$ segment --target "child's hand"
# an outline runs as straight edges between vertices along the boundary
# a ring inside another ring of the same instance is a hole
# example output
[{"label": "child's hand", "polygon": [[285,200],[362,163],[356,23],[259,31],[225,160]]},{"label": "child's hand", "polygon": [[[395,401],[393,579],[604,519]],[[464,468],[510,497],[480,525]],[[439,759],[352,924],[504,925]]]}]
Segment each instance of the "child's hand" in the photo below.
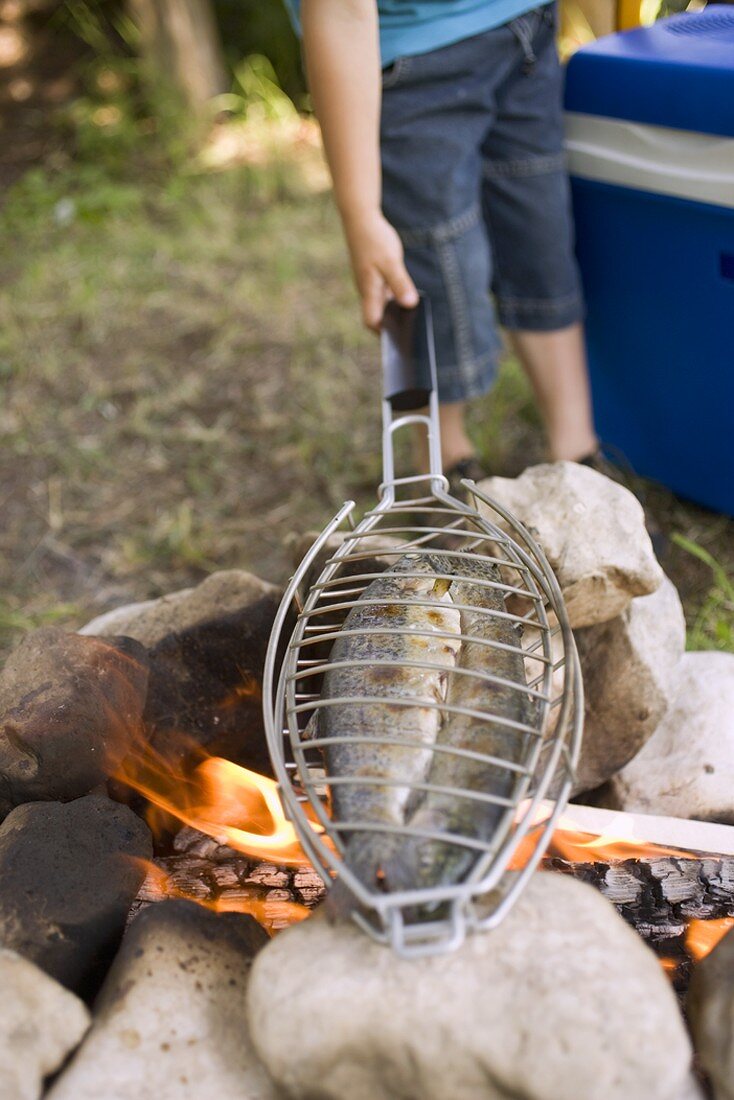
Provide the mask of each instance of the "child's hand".
[{"label": "child's hand", "polygon": [[411,308],[417,305],[420,296],[404,264],[403,247],[397,232],[378,210],[368,214],[344,219],[346,235],[355,279],[361,299],[363,320],[366,326],[375,332],[379,332],[386,302],[393,297],[404,307]]}]

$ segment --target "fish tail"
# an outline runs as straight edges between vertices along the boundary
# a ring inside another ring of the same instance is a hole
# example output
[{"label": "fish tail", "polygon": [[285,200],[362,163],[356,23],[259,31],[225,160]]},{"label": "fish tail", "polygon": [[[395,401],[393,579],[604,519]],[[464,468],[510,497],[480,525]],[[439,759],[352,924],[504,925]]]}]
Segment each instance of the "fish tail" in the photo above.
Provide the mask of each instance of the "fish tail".
[{"label": "fish tail", "polygon": [[359,909],[359,903],[352,892],[341,879],[337,878],[332,883],[323,904],[323,910],[330,923],[334,924],[346,921],[350,918],[353,912]]},{"label": "fish tail", "polygon": [[[384,868],[389,859],[391,845],[384,835],[355,833],[347,845],[345,855],[345,863],[353,873],[369,891],[380,891],[384,889]],[[325,909],[328,915],[335,920],[348,918],[352,912],[360,908],[360,903],[353,893],[343,880],[337,877],[330,889],[325,902]]]},{"label": "fish tail", "polygon": [[418,844],[414,840],[406,839],[401,845],[394,850],[385,862],[384,871],[384,879],[386,887],[392,893],[400,892],[415,889],[420,885],[419,881],[420,853]]}]

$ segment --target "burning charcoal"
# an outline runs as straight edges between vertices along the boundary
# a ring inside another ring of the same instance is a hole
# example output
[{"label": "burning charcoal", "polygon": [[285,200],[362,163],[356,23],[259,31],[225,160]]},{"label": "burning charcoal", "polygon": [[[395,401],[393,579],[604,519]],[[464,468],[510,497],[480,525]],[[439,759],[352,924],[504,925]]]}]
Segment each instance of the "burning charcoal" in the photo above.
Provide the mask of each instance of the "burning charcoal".
[{"label": "burning charcoal", "polygon": [[315,870],[309,867],[297,869],[293,876],[293,886],[297,897],[305,906],[313,907],[325,897],[325,885]]},{"label": "burning charcoal", "polygon": [[189,825],[179,830],[173,841],[173,850],[177,853],[185,853],[193,857],[197,857],[216,862],[226,862],[241,858],[235,850],[202,833]]},{"label": "burning charcoal", "polygon": [[185,853],[207,859],[213,859],[220,846],[214,838],[208,836],[189,826],[184,826],[175,836],[172,845],[174,852]]},{"label": "burning charcoal", "polygon": [[685,994],[690,980],[693,959],[700,958],[712,945],[706,941],[721,928],[730,926],[734,912],[734,858],[723,856],[688,858],[685,854],[621,859],[605,862],[596,858],[585,863],[581,848],[577,859],[551,858],[544,864],[547,868],[573,877],[598,889],[662,960],[679,994]]},{"label": "burning charcoal", "polygon": [[187,1100],[192,1097],[219,1097],[223,1100],[277,1100],[277,1094],[255,1056],[247,1034],[245,993],[252,956],[268,939],[251,917],[233,914],[217,915],[185,901],[167,901],[144,910],[130,927],[95,1007],[93,1026],[75,1059],[48,1094],[48,1100],[130,1100]]},{"label": "burning charcoal", "polygon": [[597,787],[630,761],[652,735],[665,714],[674,691],[685,646],[685,620],[679,597],[672,583],[667,578],[653,595],[635,599],[623,614],[610,622],[575,632],[583,676],[586,714],[580,760],[577,769],[576,794]]},{"label": "burning charcoal", "polygon": [[255,960],[248,995],[248,1016],[254,1046],[276,1082],[293,1098],[399,1097],[403,1100],[473,1100],[585,1098],[591,1100],[678,1100],[690,1069],[691,1048],[676,999],[655,957],[595,890],[555,874],[536,873],[503,922],[491,932],[473,934],[452,954],[404,960],[370,939],[351,922],[335,924],[311,918],[277,936]]},{"label": "burning charcoal", "polygon": [[251,872],[246,881],[249,883],[259,884],[270,888],[282,887],[287,885],[289,877],[288,872],[285,868],[277,867],[273,864],[261,863]]},{"label": "burning charcoal", "polygon": [[183,762],[191,758],[197,748],[204,748],[209,754],[222,756],[258,771],[272,774],[264,735],[261,688],[265,654],[278,602],[274,596],[266,595],[243,609],[168,635],[150,651],[151,672],[144,719],[153,746],[166,760]]},{"label": "burning charcoal", "polygon": [[145,824],[128,809],[102,796],[91,795],[69,803],[31,802],[12,811],[0,827],[0,942],[36,963],[56,980],[85,996],[92,992],[116,950],[124,928],[127,912],[144,878],[146,870],[140,861],[152,855],[150,834]]},{"label": "burning charcoal", "polygon": [[688,999],[689,1018],[697,1052],[703,1067],[711,1078],[716,1100],[734,1100],[734,933],[729,932],[705,959],[695,967]]},{"label": "burning charcoal", "polygon": [[[270,932],[304,918],[307,906],[312,907],[324,898],[324,886],[316,872],[310,867],[295,868],[279,867],[269,863],[255,863],[224,847],[218,847],[213,854],[204,857],[197,855],[198,845],[155,860],[148,868],[149,873],[139,892],[137,900],[145,905],[168,898],[179,898],[198,901],[220,912],[237,912],[251,914]],[[190,835],[195,835],[195,830],[189,830]]]},{"label": "burning charcoal", "polygon": [[603,797],[604,805],[631,811],[699,819],[734,824],[734,655],[722,652],[696,652],[685,654],[677,668],[675,691],[670,708],[652,736],[639,753],[611,782]]},{"label": "burning charcoal", "polygon": [[0,949],[0,987],[2,994],[0,1005],[0,1096],[8,1100],[36,1100],[41,1095],[43,1079],[57,1069],[81,1040],[89,1025],[89,1014],[82,1002],[27,960],[10,950]]},{"label": "burning charcoal", "polygon": [[204,622],[242,611],[264,597],[277,598],[280,590],[250,573],[240,570],[216,571],[195,587],[181,590],[157,599],[119,607],[98,617],[81,629],[80,634],[101,636],[125,635],[136,639],[148,647],[154,646],[169,634],[188,630]]},{"label": "burning charcoal", "polygon": [[127,638],[98,639],[84,638],[51,627],[30,633],[9,658],[0,676],[0,821],[14,806],[37,800],[71,800],[87,793],[111,775],[140,733],[148,675],[147,658],[143,646]]},{"label": "burning charcoal", "polygon": [[560,583],[571,625],[576,628],[605,622],[621,614],[634,597],[653,593],[662,582],[663,574],[653,552],[642,507],[631,492],[598,472],[574,462],[558,462],[530,467],[517,479],[491,478],[480,483],[480,488],[534,531]]},{"label": "burning charcoal", "polygon": [[220,864],[214,864],[212,868],[211,874],[215,884],[218,889],[234,887],[239,885],[239,877],[235,866]]}]

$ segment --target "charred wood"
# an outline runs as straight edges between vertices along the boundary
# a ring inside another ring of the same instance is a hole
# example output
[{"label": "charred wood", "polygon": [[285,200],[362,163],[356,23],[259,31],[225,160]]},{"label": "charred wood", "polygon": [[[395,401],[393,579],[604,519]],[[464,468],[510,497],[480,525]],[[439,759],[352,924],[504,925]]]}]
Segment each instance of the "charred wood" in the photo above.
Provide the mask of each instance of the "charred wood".
[{"label": "charred wood", "polygon": [[252,859],[188,827],[180,831],[174,841],[174,850],[170,855],[154,859],[149,877],[139,891],[131,916],[149,904],[170,897],[185,897],[216,909],[259,913],[268,928],[276,930],[292,922],[296,912],[293,907],[314,907],[325,895],[325,886],[312,867],[285,867]]},{"label": "charred wood", "polygon": [[691,859],[674,857],[632,859],[613,862],[574,863],[557,858],[547,861],[546,868],[570,875],[595,887],[617,907],[621,914],[645,939],[652,940],[680,935],[690,919],[712,919],[734,915],[734,857],[712,857]]}]

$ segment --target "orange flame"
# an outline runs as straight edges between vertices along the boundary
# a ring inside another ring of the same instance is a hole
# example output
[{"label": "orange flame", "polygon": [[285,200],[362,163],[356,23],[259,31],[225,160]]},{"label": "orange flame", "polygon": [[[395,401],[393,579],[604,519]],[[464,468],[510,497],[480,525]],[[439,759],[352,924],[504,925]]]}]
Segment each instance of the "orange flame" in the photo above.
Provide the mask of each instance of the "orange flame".
[{"label": "orange flame", "polygon": [[[149,800],[147,817],[152,829],[166,828],[172,818],[213,838],[219,843],[260,860],[290,866],[310,865],[283,808],[275,781],[221,757],[203,756],[199,746],[192,746],[200,761],[188,768],[175,766],[146,744],[122,763],[116,777]],[[146,880],[142,895],[150,901],[173,897],[190,899],[216,912],[249,913],[271,933],[306,917],[309,911],[305,906],[265,894],[256,887],[230,892],[216,900],[204,899],[180,888],[162,868],[146,862]],[[544,859],[560,858],[570,862],[604,862],[670,856],[683,859],[696,858],[694,853],[626,837],[593,834],[579,830],[570,813],[560,817]],[[734,916],[717,920],[691,920],[684,939],[687,952],[695,959],[703,958],[734,925]],[[543,812],[519,845],[512,862],[513,870],[524,867],[535,851],[544,825]],[[662,958],[662,965],[671,975],[676,971],[676,959]],[[312,820],[312,828],[322,833],[321,825]]]},{"label": "orange flame", "polygon": [[146,818],[155,833],[163,826],[167,815],[210,836],[218,842],[255,858],[291,866],[307,866],[309,862],[283,809],[275,781],[220,757],[207,757],[189,770],[177,772],[173,765],[148,746],[144,746],[138,753],[128,757],[118,771],[117,777],[146,798],[151,805]]},{"label": "orange flame", "polygon": [[681,961],[671,956],[661,956],[658,960],[664,971],[671,979],[676,977],[677,971]]},{"label": "orange flame", "polygon": [[[630,859],[657,858],[668,856],[685,859],[696,858],[694,853],[681,849],[671,848],[630,837],[623,838],[605,834],[598,835],[579,830],[571,814],[561,816],[554,831],[544,859],[560,858],[569,862],[612,862]],[[541,818],[529,831],[519,844],[512,861],[511,867],[516,870],[523,869],[536,849],[545,821]]]},{"label": "orange flame", "polygon": [[[560,817],[544,858],[560,858],[569,862],[608,862],[669,856],[681,859],[698,859],[697,853],[639,840],[633,837],[624,838],[586,833],[577,828],[570,813]],[[686,951],[695,962],[704,958],[734,925],[734,916],[718,919],[691,919],[687,924],[684,941]],[[513,869],[522,869],[534,853],[544,824],[540,818],[520,843],[512,862]],[[667,974],[674,979],[681,961],[671,957],[661,957],[659,961]]]},{"label": "orange flame", "polygon": [[727,917],[723,918],[707,920],[695,919],[691,920],[686,930],[685,939],[686,950],[696,961],[705,958],[719,942],[734,926],[734,917]]}]

